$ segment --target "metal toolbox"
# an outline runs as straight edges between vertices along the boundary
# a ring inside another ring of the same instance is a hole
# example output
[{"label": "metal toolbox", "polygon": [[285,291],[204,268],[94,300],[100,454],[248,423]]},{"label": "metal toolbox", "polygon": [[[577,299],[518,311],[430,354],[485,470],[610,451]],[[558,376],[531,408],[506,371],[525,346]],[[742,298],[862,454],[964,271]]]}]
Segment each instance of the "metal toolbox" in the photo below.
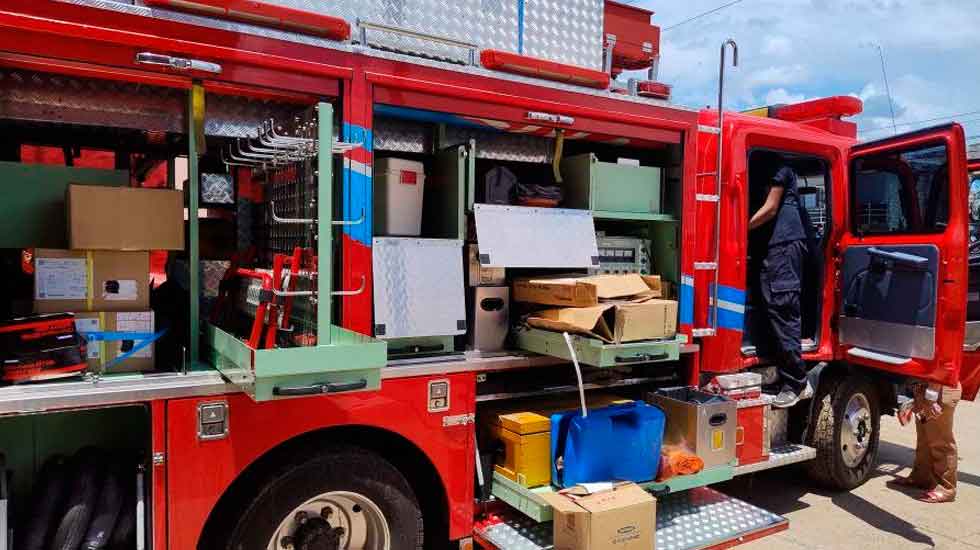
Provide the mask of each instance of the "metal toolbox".
[{"label": "metal toolbox", "polygon": [[593,211],[600,218],[604,213],[617,214],[661,214],[661,194],[662,172],[661,168],[601,162],[592,153],[565,158],[561,163],[561,171],[565,181],[564,188],[566,192],[565,206],[571,208],[586,208]]},{"label": "metal toolbox", "polygon": [[482,352],[490,352],[501,351],[504,347],[509,327],[509,299],[510,291],[509,287],[476,287],[471,289],[472,295],[472,301],[470,305],[470,312],[468,342],[472,349]]},{"label": "metal toolbox", "polygon": [[647,402],[662,407],[667,417],[664,445],[684,445],[705,461],[705,469],[734,463],[736,455],[737,403],[725,397],[700,391],[689,387],[660,389],[647,395]]}]

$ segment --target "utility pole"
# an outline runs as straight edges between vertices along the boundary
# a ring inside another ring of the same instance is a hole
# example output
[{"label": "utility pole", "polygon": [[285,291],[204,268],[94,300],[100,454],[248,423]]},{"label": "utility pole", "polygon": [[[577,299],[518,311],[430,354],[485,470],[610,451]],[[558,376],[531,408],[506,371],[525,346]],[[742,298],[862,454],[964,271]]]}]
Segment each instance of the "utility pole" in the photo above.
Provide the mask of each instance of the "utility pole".
[{"label": "utility pole", "polygon": [[890,110],[893,129],[893,134],[897,136],[897,129],[895,113],[893,101],[891,96],[883,50],[882,46],[879,43],[875,42],[871,44],[878,49],[882,73]]}]

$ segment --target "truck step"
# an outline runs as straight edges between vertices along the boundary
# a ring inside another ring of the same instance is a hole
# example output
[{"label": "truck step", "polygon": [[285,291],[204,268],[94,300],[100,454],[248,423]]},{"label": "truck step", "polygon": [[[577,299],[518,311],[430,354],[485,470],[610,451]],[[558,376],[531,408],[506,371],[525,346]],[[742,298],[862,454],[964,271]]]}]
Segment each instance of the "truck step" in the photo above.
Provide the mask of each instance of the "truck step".
[{"label": "truck step", "polygon": [[805,462],[816,458],[817,452],[815,448],[796,444],[788,444],[781,447],[770,450],[769,460],[756,463],[736,466],[735,469],[735,476],[739,476],[797,463]]},{"label": "truck step", "polygon": [[[657,503],[656,550],[684,550],[728,548],[788,529],[788,519],[706,487],[691,490],[659,497]],[[538,523],[513,510],[488,515],[485,521],[478,523],[474,533],[476,541],[486,550],[552,550],[552,522]]]}]

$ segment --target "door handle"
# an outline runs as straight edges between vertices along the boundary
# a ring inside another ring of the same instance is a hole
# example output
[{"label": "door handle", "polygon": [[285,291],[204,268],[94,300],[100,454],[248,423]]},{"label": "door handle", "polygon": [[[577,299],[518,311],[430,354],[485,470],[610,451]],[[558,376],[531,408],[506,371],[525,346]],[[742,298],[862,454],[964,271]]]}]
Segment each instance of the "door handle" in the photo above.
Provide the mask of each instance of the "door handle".
[{"label": "door handle", "polygon": [[650,362],[664,360],[669,358],[669,354],[665,352],[653,354],[646,353],[629,356],[618,356],[615,358],[615,362],[621,364]]},{"label": "door handle", "polygon": [[299,396],[336,393],[363,389],[367,387],[367,379],[361,379],[353,382],[323,383],[319,383],[301,386],[275,386],[272,393],[277,396]]},{"label": "door handle", "polygon": [[873,246],[868,249],[869,255],[883,259],[889,260],[901,264],[917,268],[924,268],[929,264],[929,259],[924,257],[902,252],[886,251]]},{"label": "door handle", "polygon": [[160,66],[181,71],[197,71],[218,74],[222,73],[222,67],[220,64],[193,59],[177,57],[149,52],[141,52],[136,55],[135,62],[138,64]]}]

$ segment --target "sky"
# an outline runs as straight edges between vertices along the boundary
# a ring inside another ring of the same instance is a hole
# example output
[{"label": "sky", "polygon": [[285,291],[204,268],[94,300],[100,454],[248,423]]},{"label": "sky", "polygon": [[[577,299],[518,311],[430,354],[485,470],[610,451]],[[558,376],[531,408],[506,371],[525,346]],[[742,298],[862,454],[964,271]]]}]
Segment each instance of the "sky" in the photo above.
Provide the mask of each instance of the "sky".
[{"label": "sky", "polygon": [[861,139],[883,138],[893,134],[891,112],[876,43],[882,47],[899,133],[953,120],[962,122],[971,141],[980,141],[980,0],[747,0],[670,29],[666,28],[730,2],[726,0],[638,0],[631,3],[655,11],[653,22],[663,28],[660,81],[673,85],[673,102],[698,107],[717,104],[719,46],[725,38],[734,38],[739,45],[740,67],[726,70],[727,108],[734,110],[832,95],[854,95],[864,100],[864,113],[856,119]]}]

